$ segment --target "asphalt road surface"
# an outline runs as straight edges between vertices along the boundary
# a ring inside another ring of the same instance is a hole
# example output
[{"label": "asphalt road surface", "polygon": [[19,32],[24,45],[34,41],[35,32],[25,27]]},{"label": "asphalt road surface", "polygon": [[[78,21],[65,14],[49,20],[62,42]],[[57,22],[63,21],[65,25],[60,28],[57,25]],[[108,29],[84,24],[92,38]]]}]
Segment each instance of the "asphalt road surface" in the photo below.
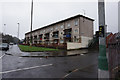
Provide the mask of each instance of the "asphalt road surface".
[{"label": "asphalt road surface", "polygon": [[[2,52],[2,55],[1,53],[0,57],[2,60],[2,71],[0,71],[0,75],[2,75],[2,78],[97,78],[97,73],[98,53],[96,52],[75,56],[61,57],[50,57],[46,58],[40,57],[21,57],[12,55],[8,55],[4,53],[6,52]],[[13,47],[12,45],[11,48]],[[14,47],[15,49],[15,46]]]}]

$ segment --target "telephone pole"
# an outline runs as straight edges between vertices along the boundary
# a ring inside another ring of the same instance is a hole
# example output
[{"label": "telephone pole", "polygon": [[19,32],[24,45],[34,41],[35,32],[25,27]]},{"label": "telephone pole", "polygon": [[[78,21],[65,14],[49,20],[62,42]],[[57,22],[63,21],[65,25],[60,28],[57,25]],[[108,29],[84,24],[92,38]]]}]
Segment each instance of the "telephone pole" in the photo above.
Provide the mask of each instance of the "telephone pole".
[{"label": "telephone pole", "polygon": [[33,0],[32,0],[31,7],[31,29],[30,40],[30,44],[32,47],[32,27],[33,15]]},{"label": "telephone pole", "polygon": [[98,8],[99,22],[99,50],[98,65],[98,69],[99,67],[98,72],[98,78],[109,78],[108,65],[108,61],[106,55],[106,32],[105,17],[105,13],[104,0],[98,0]]}]

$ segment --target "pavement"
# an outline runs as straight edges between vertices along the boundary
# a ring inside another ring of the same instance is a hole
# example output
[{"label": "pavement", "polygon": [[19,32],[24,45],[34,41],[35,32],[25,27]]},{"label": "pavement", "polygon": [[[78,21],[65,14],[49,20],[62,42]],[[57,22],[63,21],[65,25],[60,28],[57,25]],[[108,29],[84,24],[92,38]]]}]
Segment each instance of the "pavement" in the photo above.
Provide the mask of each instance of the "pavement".
[{"label": "pavement", "polygon": [[19,49],[18,45],[11,45],[9,49],[6,53],[6,54],[16,56],[26,56],[30,54],[31,53],[23,52]]},{"label": "pavement", "polygon": [[[4,56],[2,58],[2,72],[0,72],[0,76],[1,74],[3,78],[35,78],[97,78],[98,68],[97,70],[98,58],[98,53],[96,52],[84,54],[81,53],[82,51],[80,53],[80,55],[64,57],[50,57],[46,58],[42,57],[22,57],[18,55],[22,54],[17,45],[12,45],[14,46],[11,46],[9,51],[5,52],[3,52],[3,54],[0,56]],[[9,52],[10,55],[8,55]]]}]

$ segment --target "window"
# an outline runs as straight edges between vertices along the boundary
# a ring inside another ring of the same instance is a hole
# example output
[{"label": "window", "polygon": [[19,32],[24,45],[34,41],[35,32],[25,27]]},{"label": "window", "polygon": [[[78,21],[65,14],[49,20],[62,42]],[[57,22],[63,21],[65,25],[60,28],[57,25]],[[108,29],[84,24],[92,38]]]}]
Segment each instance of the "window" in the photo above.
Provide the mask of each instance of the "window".
[{"label": "window", "polygon": [[42,34],[42,31],[40,31],[40,34]]},{"label": "window", "polygon": [[48,32],[49,31],[49,27],[46,31]]},{"label": "window", "polygon": [[50,43],[53,43],[53,41],[50,41]]},{"label": "window", "polygon": [[57,25],[55,29],[57,30],[58,29]]},{"label": "window", "polygon": [[56,41],[55,39],[54,43],[58,43],[57,39]]},{"label": "window", "polygon": [[54,28],[51,28],[51,32],[53,29]]},{"label": "window", "polygon": [[43,43],[41,42],[43,41],[39,41],[39,44]]},{"label": "window", "polygon": [[51,35],[52,36],[53,36],[52,32]]},{"label": "window", "polygon": [[60,40],[60,43],[64,43],[64,41],[62,40]]},{"label": "window", "polygon": [[78,20],[75,20],[75,26],[79,25],[78,24]]},{"label": "window", "polygon": [[68,23],[67,26],[70,27],[70,23]]},{"label": "window", "polygon": [[47,31],[48,33],[50,29],[49,28],[45,30]]},{"label": "window", "polygon": [[78,31],[78,29],[76,29],[75,32],[76,34]]},{"label": "window", "polygon": [[63,25],[61,25],[61,28],[63,28]]}]

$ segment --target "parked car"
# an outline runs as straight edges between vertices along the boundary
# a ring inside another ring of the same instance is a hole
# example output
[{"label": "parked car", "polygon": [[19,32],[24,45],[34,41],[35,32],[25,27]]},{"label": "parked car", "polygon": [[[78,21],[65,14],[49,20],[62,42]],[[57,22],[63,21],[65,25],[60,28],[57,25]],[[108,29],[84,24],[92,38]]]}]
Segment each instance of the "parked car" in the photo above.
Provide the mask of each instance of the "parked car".
[{"label": "parked car", "polygon": [[14,43],[9,43],[9,45],[14,45]]},{"label": "parked car", "polygon": [[0,50],[8,50],[9,48],[9,44],[7,43],[1,43],[0,46]]}]

